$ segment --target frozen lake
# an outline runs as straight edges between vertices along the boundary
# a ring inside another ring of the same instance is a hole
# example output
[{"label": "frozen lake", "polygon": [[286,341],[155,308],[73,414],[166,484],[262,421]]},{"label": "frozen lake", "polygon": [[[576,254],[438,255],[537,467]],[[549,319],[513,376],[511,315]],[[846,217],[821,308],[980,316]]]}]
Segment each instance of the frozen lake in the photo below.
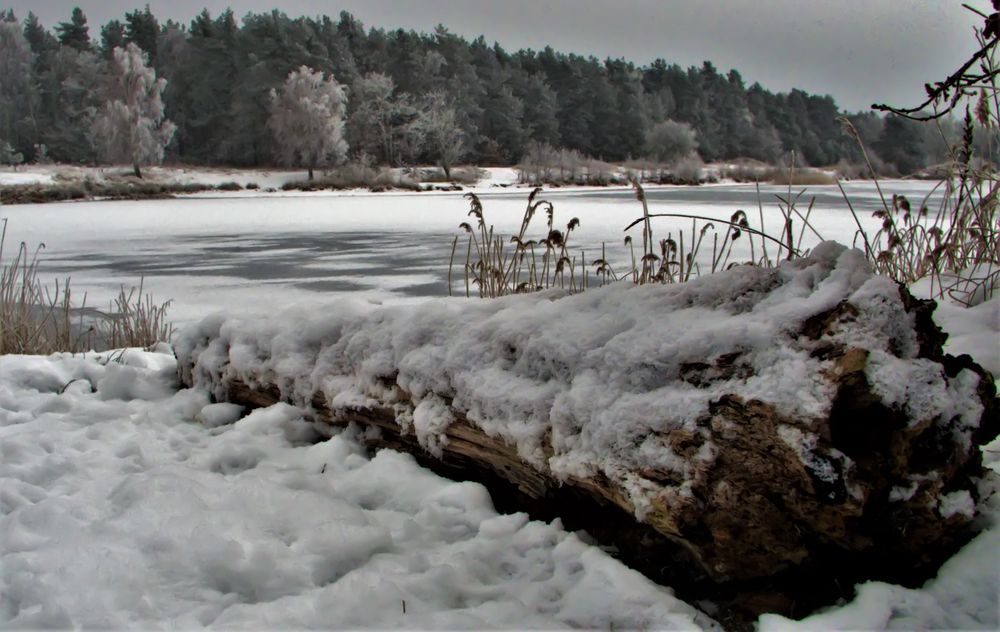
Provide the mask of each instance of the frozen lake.
[{"label": "frozen lake", "polygon": [[[193,197],[165,200],[64,203],[2,207],[0,215],[9,219],[5,258],[9,258],[17,243],[46,244],[40,268],[44,279],[71,277],[77,304],[87,292],[87,306],[103,307],[121,284],[132,285],[142,277],[156,299],[174,299],[170,315],[179,324],[221,309],[267,313],[292,302],[320,302],[337,293],[357,293],[382,301],[409,301],[448,294],[448,259],[459,222],[467,221],[468,201],[459,193],[324,194]],[[624,227],[641,215],[641,207],[628,189],[553,190],[540,196],[555,204],[555,226],[562,229],[573,216],[582,224],[570,237],[571,250],[585,252],[588,263],[600,255],[602,241],[617,269],[624,269],[628,254],[622,244]],[[647,192],[651,213],[687,213],[727,220],[737,208],[746,210],[753,226],[759,225],[758,198],[769,233],[779,237],[782,222],[776,195],[787,196],[788,187],[762,186],[759,199],[755,185],[717,185],[698,187],[650,187]],[[811,222],[823,237],[851,244],[856,227],[837,186],[806,186],[798,206],[804,213],[810,199],[815,198]],[[487,222],[507,236],[518,230],[527,200],[528,189],[481,192]],[[870,213],[882,205],[871,182],[844,185],[856,210],[872,230],[879,225]],[[929,182],[884,181],[884,194],[906,194],[915,205],[934,187]],[[690,230],[690,220],[654,219],[654,236],[658,240],[680,229]],[[456,294],[464,295],[465,236],[461,237],[453,286]],[[540,239],[545,233],[545,218],[542,212],[534,218],[528,236]],[[804,246],[812,246],[819,239],[807,230]],[[641,244],[641,226],[629,231]]]}]

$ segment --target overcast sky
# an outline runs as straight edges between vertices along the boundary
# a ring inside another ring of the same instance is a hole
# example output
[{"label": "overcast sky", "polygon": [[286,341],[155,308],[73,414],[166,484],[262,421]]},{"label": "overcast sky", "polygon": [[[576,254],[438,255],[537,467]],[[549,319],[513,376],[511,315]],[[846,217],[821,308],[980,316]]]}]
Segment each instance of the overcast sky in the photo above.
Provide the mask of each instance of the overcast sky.
[{"label": "overcast sky", "polygon": [[[659,57],[688,67],[710,59],[722,72],[735,67],[749,84],[756,80],[772,91],[786,91],[794,87],[821,94],[832,94],[843,109],[864,109],[876,100],[906,107],[922,100],[924,82],[943,79],[976,49],[970,27],[982,21],[955,0],[515,0],[149,0],[150,8],[160,21],[171,18],[186,25],[204,7],[215,15],[230,6],[238,16],[277,8],[290,16],[327,14],[334,18],[343,9],[353,14],[368,27],[407,28],[430,32],[439,23],[470,39],[481,34],[510,51],[551,45],[557,50],[601,57],[623,57],[643,65]],[[99,26],[147,3],[141,0],[0,0],[0,7],[11,7],[21,19],[32,9],[47,28],[68,19],[73,6],[80,6],[89,18],[92,37],[99,37]],[[984,0],[969,2],[985,12],[989,4]]]}]

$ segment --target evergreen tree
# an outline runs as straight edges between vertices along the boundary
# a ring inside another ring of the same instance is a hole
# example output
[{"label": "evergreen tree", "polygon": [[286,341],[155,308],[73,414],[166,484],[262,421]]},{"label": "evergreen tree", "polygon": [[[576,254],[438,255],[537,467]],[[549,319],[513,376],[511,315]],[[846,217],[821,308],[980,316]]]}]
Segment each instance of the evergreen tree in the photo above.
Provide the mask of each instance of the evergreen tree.
[{"label": "evergreen tree", "polygon": [[37,60],[43,56],[58,45],[57,41],[40,23],[37,17],[33,12],[30,11],[23,25],[23,34]]},{"label": "evergreen tree", "polygon": [[468,42],[461,37],[450,32],[444,27],[439,25],[435,31],[435,48],[445,61],[441,71],[441,88],[447,93],[449,101],[455,110],[457,122],[463,133],[465,143],[472,158],[478,160],[475,149],[480,143],[480,125],[484,110],[481,104],[484,98],[485,90],[473,64]]},{"label": "evergreen tree", "polygon": [[5,20],[0,22],[0,141],[11,144],[16,152],[27,155],[31,153],[37,140],[37,122],[34,111],[36,95],[32,66],[33,54],[18,22]]},{"label": "evergreen tree", "polygon": [[[609,113],[611,120],[604,123],[613,130],[613,135],[607,139],[603,152],[599,152],[609,159],[622,160],[639,154],[638,149],[642,147],[650,122],[647,110],[647,101],[642,81],[642,73],[630,62],[609,59],[605,61],[605,71],[614,96],[613,111]],[[597,119],[605,118],[598,112]]]},{"label": "evergreen tree", "polygon": [[45,71],[38,79],[41,90],[41,115],[45,123],[40,126],[40,139],[52,160],[76,164],[93,162],[96,157],[94,140],[91,133],[95,113],[101,105],[100,98],[97,88],[101,81],[103,65],[95,53],[68,46],[64,46],[49,54]]},{"label": "evergreen tree", "polygon": [[143,11],[135,10],[125,14],[125,43],[137,45],[146,55],[152,67],[157,67],[157,39],[160,29],[158,21],[152,13],[148,4]]},{"label": "evergreen tree", "polygon": [[322,21],[316,27],[318,36],[326,50],[330,63],[330,71],[346,85],[350,85],[359,75],[358,67],[348,41],[340,32],[339,25],[326,16],[323,16]]},{"label": "evergreen tree", "polygon": [[428,77],[423,63],[425,56],[423,43],[420,38],[415,32],[398,29],[387,38],[388,63],[385,69],[399,91],[415,95],[425,94],[429,87]]},{"label": "evergreen tree", "polygon": [[[163,93],[164,110],[168,113],[172,122],[180,129],[186,129],[188,124],[186,119],[189,113],[188,109],[181,106],[191,91],[190,81],[191,77],[190,69],[192,61],[192,53],[189,37],[185,30],[175,23],[169,21],[163,25],[157,44],[157,58],[159,62],[158,75],[166,81],[166,87]],[[174,156],[180,157],[187,152],[184,145],[185,135],[175,133],[170,148]]]},{"label": "evergreen tree", "polygon": [[483,108],[483,115],[479,128],[481,137],[480,144],[480,152],[483,159],[491,163],[511,164],[521,157],[524,151],[525,137],[522,125],[523,115],[523,102],[514,95],[510,86],[502,83],[498,85],[487,85],[485,96],[491,106]]},{"label": "evergreen tree", "polygon": [[524,129],[528,140],[552,146],[559,145],[559,138],[558,105],[557,96],[541,75],[533,73],[526,81],[522,90],[522,99],[524,110],[523,119]]},{"label": "evergreen tree", "polygon": [[365,62],[357,56],[366,48],[367,38],[362,23],[357,20],[347,11],[341,11],[335,27],[338,40],[344,43],[347,51],[356,65],[354,78],[369,71],[362,66]]},{"label": "evergreen tree", "polygon": [[924,147],[925,140],[921,124],[917,122],[891,113],[885,119],[883,128],[875,147],[880,157],[885,161],[893,164],[901,175],[911,174],[926,166]]},{"label": "evergreen tree", "polygon": [[[590,133],[594,120],[589,93],[582,66],[573,55],[567,60],[560,62],[557,57],[553,62],[545,60],[550,81],[557,93],[559,108],[558,114],[560,138],[564,147],[581,151],[589,151],[591,139]],[[548,57],[553,56],[550,48],[542,52]]]},{"label": "evergreen tree", "polygon": [[89,29],[86,16],[79,7],[75,7],[72,12],[71,18],[69,22],[62,22],[54,28],[58,33],[58,40],[61,45],[71,47],[79,51],[83,51],[90,50],[91,46],[89,35]]},{"label": "evergreen tree", "polygon": [[178,154],[183,159],[199,163],[224,162],[238,163],[244,160],[231,152],[231,139],[239,133],[231,111],[239,72],[235,42],[238,32],[233,13],[229,10],[214,18],[205,10],[191,22],[188,32],[187,46],[184,59],[174,71],[171,81],[183,86],[183,90],[173,90],[176,96],[172,112],[180,121],[178,132]]},{"label": "evergreen tree", "polygon": [[114,48],[125,47],[125,27],[119,20],[111,20],[101,28],[101,54],[105,59],[110,60],[113,56]]}]

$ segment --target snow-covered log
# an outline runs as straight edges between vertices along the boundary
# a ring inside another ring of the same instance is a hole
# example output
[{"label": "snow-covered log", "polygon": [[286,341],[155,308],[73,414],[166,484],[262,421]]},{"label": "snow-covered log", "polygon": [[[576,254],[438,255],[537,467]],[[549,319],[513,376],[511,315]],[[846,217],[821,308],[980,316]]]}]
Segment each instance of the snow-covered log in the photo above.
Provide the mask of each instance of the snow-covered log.
[{"label": "snow-covered log", "polygon": [[[681,285],[611,286],[571,295],[553,291],[486,301],[436,300],[414,305],[382,306],[348,298],[322,311],[290,310],[266,321],[214,316],[184,330],[175,343],[183,383],[211,390],[218,399],[260,406],[282,400],[313,409],[318,422],[339,426],[354,424],[372,446],[387,446],[418,453],[453,473],[508,486],[536,505],[576,512],[577,525],[600,531],[610,515],[628,516],[635,529],[625,529],[632,560],[673,581],[679,578],[738,588],[820,576],[918,578],[971,536],[979,499],[980,445],[998,435],[998,405],[993,378],[969,358],[943,355],[944,336],[932,320],[933,302],[917,300],[895,282],[871,274],[861,253],[825,242],[807,258],[769,269],[742,266]],[[759,609],[788,610],[789,604],[771,600]]]}]

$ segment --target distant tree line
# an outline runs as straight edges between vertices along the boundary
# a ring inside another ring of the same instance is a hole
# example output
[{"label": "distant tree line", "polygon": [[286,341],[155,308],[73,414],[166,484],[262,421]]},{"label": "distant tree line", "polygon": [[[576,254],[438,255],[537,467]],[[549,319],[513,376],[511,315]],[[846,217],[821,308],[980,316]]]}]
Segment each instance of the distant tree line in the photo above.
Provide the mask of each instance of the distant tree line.
[{"label": "distant tree line", "polygon": [[[114,79],[115,52],[132,44],[145,53],[154,81],[164,80],[161,114],[176,127],[166,149],[167,159],[191,164],[257,166],[286,162],[298,149],[285,147],[280,133],[292,125],[272,116],[290,74],[309,71],[334,80],[344,87],[335,110],[344,119],[342,136],[351,157],[364,162],[393,165],[437,163],[447,168],[460,161],[481,164],[514,164],[539,146],[567,150],[611,162],[643,158],[666,161],[695,153],[706,161],[748,158],[775,163],[794,151],[798,163],[819,166],[860,161],[859,150],[837,122],[842,113],[832,97],[801,92],[772,93],[757,83],[747,86],[736,69],[723,74],[709,62],[685,69],[660,59],[645,67],[620,59],[601,60],[546,49],[510,52],[479,37],[470,41],[440,26],[431,33],[365,27],[351,15],[291,18],[278,11],[247,15],[239,23],[231,10],[214,17],[204,10],[187,25],[159,21],[146,5],[92,31],[80,8],[49,32],[32,12],[20,23],[11,11],[0,12],[0,155],[88,164],[105,158],[94,123],[107,120]],[[908,172],[945,158],[947,143],[921,125],[900,118],[861,113],[849,116],[862,137],[888,168]]]}]

